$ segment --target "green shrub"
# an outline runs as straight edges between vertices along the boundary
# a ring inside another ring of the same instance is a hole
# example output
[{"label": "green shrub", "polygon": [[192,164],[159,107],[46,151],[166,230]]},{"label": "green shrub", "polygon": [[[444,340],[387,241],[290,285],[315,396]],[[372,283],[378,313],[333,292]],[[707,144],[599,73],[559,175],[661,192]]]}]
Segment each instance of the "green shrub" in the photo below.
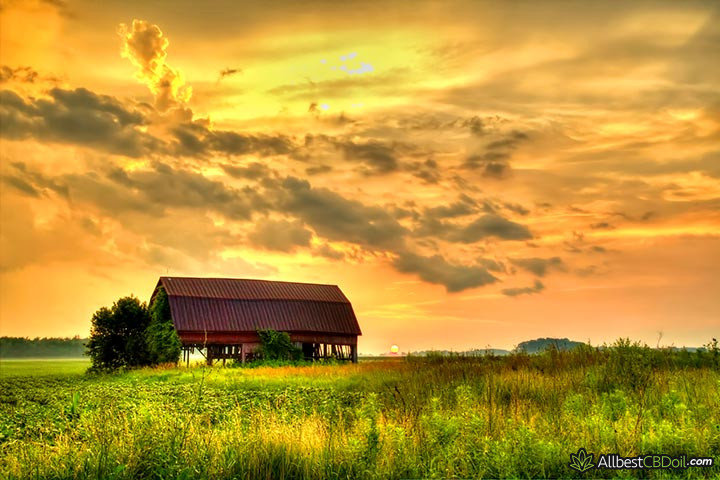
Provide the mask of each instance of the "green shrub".
[{"label": "green shrub", "polygon": [[270,329],[262,329],[257,331],[261,342],[260,348],[257,352],[258,356],[265,360],[300,360],[302,357],[302,350],[294,345],[291,341],[289,334],[286,332],[280,332]]},{"label": "green shrub", "polygon": [[177,363],[180,357],[181,351],[181,342],[172,321],[170,306],[166,292],[164,288],[160,286],[150,305],[149,311],[151,319],[145,333],[151,361],[154,363]]}]

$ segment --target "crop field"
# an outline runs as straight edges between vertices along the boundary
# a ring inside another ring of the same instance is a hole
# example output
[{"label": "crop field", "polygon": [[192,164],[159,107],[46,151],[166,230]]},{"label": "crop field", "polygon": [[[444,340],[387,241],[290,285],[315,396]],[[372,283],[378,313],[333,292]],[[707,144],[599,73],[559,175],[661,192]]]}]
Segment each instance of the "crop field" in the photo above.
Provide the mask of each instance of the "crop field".
[{"label": "crop field", "polygon": [[19,376],[25,377],[32,376],[73,375],[81,375],[87,370],[90,365],[89,359],[85,358],[40,358],[36,359],[0,359],[0,378]]},{"label": "crop field", "polygon": [[[32,365],[2,361],[0,373],[0,478],[93,478],[124,479],[149,478],[219,479],[230,478],[576,478],[581,477],[720,478],[720,366],[717,350],[697,353],[655,350],[620,341],[608,349],[582,348],[567,352],[553,350],[540,355],[515,354],[504,357],[415,357],[340,365],[266,366],[251,368],[149,368],[108,375],[85,375],[78,363],[67,363],[74,368],[41,374]],[[617,453],[625,457],[650,453],[715,458],[715,467],[668,470],[590,470],[582,474],[569,468],[570,459],[581,447],[594,454]]]}]

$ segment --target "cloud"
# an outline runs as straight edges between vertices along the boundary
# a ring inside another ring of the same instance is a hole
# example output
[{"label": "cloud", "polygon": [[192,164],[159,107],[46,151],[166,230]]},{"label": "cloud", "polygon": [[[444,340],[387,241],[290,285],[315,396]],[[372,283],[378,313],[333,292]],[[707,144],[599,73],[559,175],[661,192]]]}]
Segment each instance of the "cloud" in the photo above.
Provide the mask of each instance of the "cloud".
[{"label": "cloud", "polygon": [[317,165],[319,166],[314,166],[306,168],[306,174],[311,176],[320,174],[327,173],[333,170],[332,166],[326,165]]},{"label": "cloud", "polygon": [[38,72],[27,66],[13,68],[4,65],[0,67],[0,83],[3,83],[11,81],[15,81],[23,83],[33,83],[37,80],[39,76]]},{"label": "cloud", "polygon": [[37,191],[49,189],[71,202],[94,206],[112,217],[116,217],[131,213],[160,217],[167,213],[167,209],[192,209],[202,212],[214,211],[232,220],[250,220],[255,212],[267,213],[271,205],[254,189],[247,187],[236,189],[192,171],[174,168],[156,161],[151,169],[127,171],[117,166],[110,166],[101,172],[93,171],[52,176],[29,170],[22,164],[13,164],[17,176]]},{"label": "cloud", "polygon": [[29,196],[36,197],[40,197],[40,192],[32,185],[25,180],[19,177],[10,175],[3,175],[1,178],[4,183],[13,187],[19,191]]},{"label": "cloud", "polygon": [[530,213],[530,211],[521,205],[519,204],[515,204],[507,202],[503,204],[503,207],[512,212],[524,216]]},{"label": "cloud", "polygon": [[315,230],[316,233],[330,240],[351,242],[370,248],[378,248],[382,249],[395,248],[402,244],[402,238],[407,232],[386,210],[380,207],[365,205],[359,201],[347,199],[333,191],[323,188],[314,188],[305,180],[289,177],[282,182],[278,193],[281,197],[279,205],[280,211],[294,214]]},{"label": "cloud", "polygon": [[[449,241],[463,243],[474,243],[487,238],[494,238],[507,241],[530,240],[533,236],[528,227],[505,218],[497,213],[498,206],[489,200],[485,200],[480,204],[463,194],[458,201],[448,206],[433,207],[425,209],[420,219],[419,225],[414,231],[415,236],[435,236]],[[466,224],[453,223],[442,219],[476,214],[479,210],[487,213]]]},{"label": "cloud", "polygon": [[423,162],[416,162],[406,163],[403,168],[417,178],[421,179],[427,184],[437,184],[441,179],[437,162],[432,159],[428,159]]},{"label": "cloud", "polygon": [[238,74],[242,74],[243,70],[239,68],[225,68],[219,72],[218,81],[218,82],[227,77]]},{"label": "cloud", "polygon": [[505,153],[493,152],[480,155],[471,155],[463,162],[462,167],[471,170],[479,170],[485,178],[504,179],[509,175],[511,169],[506,160],[509,156]]},{"label": "cloud", "polygon": [[268,210],[269,204],[253,189],[246,187],[240,190],[229,187],[220,181],[210,179],[199,173],[181,169],[175,169],[165,164],[157,162],[152,170],[141,170],[129,172],[116,167],[107,177],[139,194],[148,204],[164,207],[187,208],[216,211],[233,220],[250,220],[254,212]]},{"label": "cloud", "polygon": [[590,228],[595,229],[612,229],[615,227],[607,222],[599,222],[590,225]]},{"label": "cloud", "polygon": [[293,152],[296,148],[291,139],[283,135],[273,134],[248,134],[225,130],[212,130],[199,121],[178,123],[170,127],[170,140],[166,141],[145,131],[152,118],[140,109],[123,103],[111,96],[97,94],[84,88],[68,90],[53,87],[48,93],[48,98],[23,98],[11,90],[0,90],[0,136],[14,140],[33,138],[44,141],[86,146],[110,153],[133,157],[152,156],[158,154],[204,157],[213,154],[237,155],[252,154],[263,155],[286,154]]},{"label": "cloud", "polygon": [[140,112],[128,108],[111,96],[98,95],[84,88],[69,90],[54,88],[48,92],[49,99],[22,98],[14,92],[7,90],[0,91],[0,133],[3,137],[15,140],[30,138],[45,141],[88,146],[108,152],[133,157],[138,157],[151,154],[162,147],[162,141],[140,130],[148,122]]},{"label": "cloud", "polygon": [[506,273],[506,269],[503,263],[496,260],[483,258],[480,258],[476,261],[481,265],[486,268],[490,271],[501,273]]},{"label": "cloud", "polygon": [[192,94],[192,88],[186,85],[181,72],[170,67],[166,62],[169,41],[163,34],[159,27],[142,20],[134,19],[130,27],[125,24],[120,24],[118,31],[123,40],[122,57],[130,60],[138,69],[136,75],[137,79],[147,85],[155,97],[155,105],[158,110],[164,111],[188,102]]},{"label": "cloud", "polygon": [[516,149],[519,144],[529,138],[527,134],[514,130],[504,136],[487,144],[485,152],[468,156],[461,166],[466,169],[480,171],[484,177],[498,179],[503,179],[508,177],[511,172],[509,161],[512,151]]},{"label": "cloud", "polygon": [[512,264],[522,269],[541,277],[545,276],[548,270],[552,268],[559,270],[564,270],[564,265],[562,259],[559,257],[553,257],[549,258],[525,258],[509,259]]},{"label": "cloud", "polygon": [[462,216],[469,215],[476,212],[477,210],[476,206],[477,202],[465,194],[461,194],[459,198],[456,202],[446,206],[443,205],[435,207],[426,208],[423,213],[424,216],[429,218],[438,219],[452,218]]},{"label": "cloud", "polygon": [[484,266],[478,265],[467,266],[448,263],[442,256],[438,255],[427,257],[408,252],[402,252],[392,264],[399,272],[417,274],[423,280],[430,283],[443,285],[448,292],[459,292],[467,289],[491,284],[498,281]]},{"label": "cloud", "polygon": [[519,144],[529,138],[527,134],[520,131],[514,130],[501,139],[490,142],[486,147],[489,150],[512,150],[516,148]]},{"label": "cloud", "polygon": [[172,149],[175,154],[187,156],[205,156],[213,153],[217,154],[238,155],[250,154],[269,155],[290,153],[294,148],[290,139],[282,135],[254,134],[237,133],[233,131],[213,130],[198,122],[182,123],[174,127],[170,133],[176,138]]},{"label": "cloud", "polygon": [[317,255],[334,260],[342,260],[346,255],[341,251],[337,250],[333,248],[327,244],[322,244],[321,246],[313,250],[313,254]]},{"label": "cloud", "polygon": [[508,296],[517,296],[527,294],[534,294],[542,291],[546,288],[540,280],[536,280],[533,286],[528,287],[514,288],[510,288],[501,290],[501,293]]},{"label": "cloud", "polygon": [[503,240],[528,240],[533,238],[533,237],[528,227],[509,220],[497,214],[486,214],[467,225],[448,232],[447,238],[454,241],[458,241],[464,243],[472,243],[490,237],[494,237]]},{"label": "cloud", "polygon": [[382,143],[373,141],[357,144],[351,141],[345,142],[337,142],[336,146],[344,152],[346,159],[361,161],[369,167],[368,173],[373,174],[385,174],[398,170],[399,165],[394,153],[394,149]]},{"label": "cloud", "polygon": [[80,215],[60,215],[40,220],[27,201],[17,196],[4,194],[2,207],[0,211],[0,221],[3,227],[0,239],[0,273],[17,271],[31,265],[42,265],[46,268],[52,262],[78,262],[88,258],[99,260],[100,255],[96,255],[98,239],[87,228],[87,219]]},{"label": "cloud", "polygon": [[266,93],[275,96],[283,97],[285,101],[298,100],[312,102],[316,102],[318,98],[351,98],[367,94],[368,89],[378,92],[396,93],[397,83],[405,80],[409,70],[402,68],[386,70],[384,74],[362,75],[351,75],[341,78],[318,81],[309,80],[304,82],[295,82],[271,88]]},{"label": "cloud", "polygon": [[298,247],[306,247],[310,245],[312,234],[309,230],[304,227],[302,223],[297,221],[277,220],[271,220],[267,219],[256,222],[255,230],[249,234],[248,239],[255,245],[270,250],[274,250],[284,252],[291,252]]},{"label": "cloud", "polygon": [[251,180],[259,180],[267,178],[271,175],[272,171],[270,168],[263,164],[257,162],[253,162],[246,166],[224,165],[222,167],[224,171],[233,177]]}]

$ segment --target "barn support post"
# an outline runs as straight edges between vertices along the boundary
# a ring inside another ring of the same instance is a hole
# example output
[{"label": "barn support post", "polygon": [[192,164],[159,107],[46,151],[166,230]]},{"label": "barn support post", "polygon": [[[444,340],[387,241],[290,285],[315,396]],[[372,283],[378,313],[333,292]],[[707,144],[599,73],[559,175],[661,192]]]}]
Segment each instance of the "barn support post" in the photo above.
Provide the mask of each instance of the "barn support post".
[{"label": "barn support post", "polygon": [[214,346],[212,345],[208,345],[207,348],[207,358],[206,356],[208,366],[212,366],[213,361],[214,357]]},{"label": "barn support post", "polygon": [[358,363],[358,357],[357,348],[357,344],[355,344],[350,346],[351,350],[351,357],[352,363]]}]

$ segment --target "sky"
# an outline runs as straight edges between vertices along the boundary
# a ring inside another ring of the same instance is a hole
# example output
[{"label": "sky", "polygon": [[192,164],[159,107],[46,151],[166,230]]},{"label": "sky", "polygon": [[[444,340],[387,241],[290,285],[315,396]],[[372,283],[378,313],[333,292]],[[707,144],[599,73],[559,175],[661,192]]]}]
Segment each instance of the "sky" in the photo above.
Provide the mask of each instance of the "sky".
[{"label": "sky", "polygon": [[651,345],[700,346],[720,334],[720,61],[720,9],[717,2],[469,2],[122,1],[0,1],[0,336],[88,336],[93,312],[128,294],[147,302],[160,275],[247,278],[337,284],[352,302],[363,332],[358,349],[366,353],[435,349],[508,348],[537,337],[566,337],[599,345],[625,336]]}]

